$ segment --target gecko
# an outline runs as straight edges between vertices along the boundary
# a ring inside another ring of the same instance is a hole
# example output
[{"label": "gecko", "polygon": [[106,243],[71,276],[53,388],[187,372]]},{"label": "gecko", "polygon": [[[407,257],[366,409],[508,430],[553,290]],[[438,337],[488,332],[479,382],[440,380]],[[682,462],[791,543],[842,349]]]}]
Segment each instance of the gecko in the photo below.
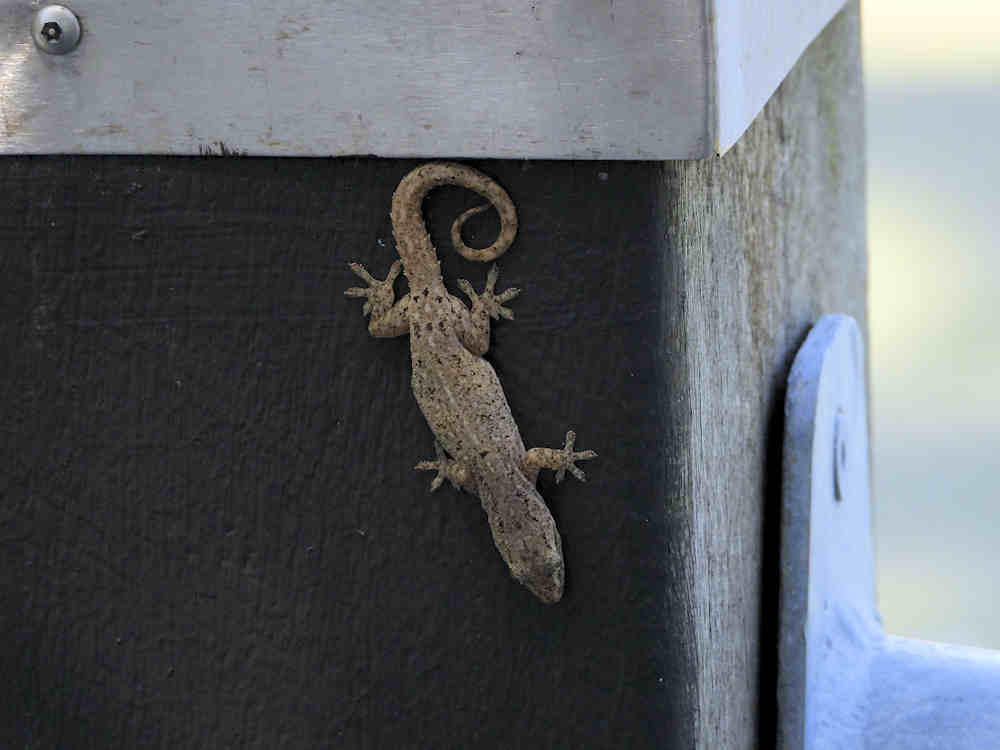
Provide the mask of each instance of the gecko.
[{"label": "gecko", "polygon": [[[517,213],[509,194],[492,178],[466,165],[437,162],[421,165],[404,176],[392,195],[390,217],[399,259],[392,264],[385,279],[374,278],[360,263],[350,263],[349,268],[368,285],[345,290],[346,296],[364,298],[363,314],[369,317],[368,330],[374,337],[410,336],[413,394],[435,438],[436,459],[419,462],[415,469],[437,471],[430,490],[437,490],[444,482],[477,496],[487,517],[494,542],[510,573],[544,603],[555,603],[562,599],[565,573],[561,538],[553,517],[535,486],[540,469],[554,469],[557,483],[568,473],[584,482],[585,475],[575,462],[596,458],[594,450],[575,451],[575,432],[567,431],[564,447],[526,449],[496,372],[482,356],[489,350],[490,320],[513,319],[513,312],[504,305],[521,293],[516,287],[497,293],[498,268],[494,263],[487,275],[484,291],[478,294],[466,279],[458,279],[458,286],[469,299],[469,307],[446,290],[436,252],[422,217],[423,198],[438,186],[457,185],[476,192],[489,202],[459,214],[451,226],[451,240],[455,250],[469,260],[489,263],[506,252],[515,239],[518,226]],[[491,207],[499,213],[500,229],[494,244],[480,250],[467,246],[462,238],[462,226],[470,217]],[[397,301],[393,285],[402,270],[410,290]]]}]

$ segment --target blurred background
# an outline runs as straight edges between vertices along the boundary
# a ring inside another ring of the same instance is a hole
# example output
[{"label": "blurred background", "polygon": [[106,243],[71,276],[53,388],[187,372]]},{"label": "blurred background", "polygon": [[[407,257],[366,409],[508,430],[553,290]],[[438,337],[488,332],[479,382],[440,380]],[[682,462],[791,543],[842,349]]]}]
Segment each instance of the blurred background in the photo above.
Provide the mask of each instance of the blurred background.
[{"label": "blurred background", "polygon": [[896,634],[1000,649],[1000,255],[997,236],[1000,231],[1000,2],[978,0],[862,0],[868,131],[871,355],[876,560],[879,601],[887,630]]}]

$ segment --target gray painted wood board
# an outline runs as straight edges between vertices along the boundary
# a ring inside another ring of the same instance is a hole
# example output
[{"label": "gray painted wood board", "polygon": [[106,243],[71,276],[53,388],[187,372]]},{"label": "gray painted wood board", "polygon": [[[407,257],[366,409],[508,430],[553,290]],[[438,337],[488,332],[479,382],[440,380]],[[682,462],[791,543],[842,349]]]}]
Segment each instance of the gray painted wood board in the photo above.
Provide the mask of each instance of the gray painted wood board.
[{"label": "gray painted wood board", "polygon": [[66,0],[82,21],[83,37],[77,49],[61,57],[44,53],[32,42],[32,18],[42,4],[31,0],[0,0],[0,153],[124,153],[197,154],[206,151],[231,151],[256,155],[511,158],[644,159],[705,157],[733,145],[809,43],[842,5],[844,0],[594,0],[570,3],[547,0],[355,0],[335,2],[239,0],[197,4],[182,0]]}]

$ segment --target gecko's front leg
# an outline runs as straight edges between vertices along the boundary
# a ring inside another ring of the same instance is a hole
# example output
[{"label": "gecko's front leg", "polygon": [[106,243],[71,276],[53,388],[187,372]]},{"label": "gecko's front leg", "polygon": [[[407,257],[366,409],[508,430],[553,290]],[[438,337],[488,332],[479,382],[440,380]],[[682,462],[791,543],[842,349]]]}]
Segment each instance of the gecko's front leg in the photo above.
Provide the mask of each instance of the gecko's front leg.
[{"label": "gecko's front leg", "polygon": [[586,481],[584,472],[575,465],[575,461],[588,460],[598,457],[595,451],[590,450],[577,452],[573,450],[576,438],[575,432],[571,430],[566,433],[565,445],[562,449],[542,448],[532,448],[525,453],[522,463],[522,469],[531,481],[535,481],[540,470],[544,468],[555,470],[557,484],[562,482],[567,471],[580,481]]},{"label": "gecko's front leg", "polygon": [[471,475],[467,468],[455,460],[447,456],[440,443],[435,441],[436,460],[419,462],[414,468],[420,471],[432,470],[438,472],[429,489],[434,492],[442,485],[445,480],[449,481],[456,490],[463,490],[474,494],[476,488]]},{"label": "gecko's front leg", "polygon": [[401,264],[398,260],[391,265],[386,279],[380,280],[373,277],[362,264],[354,263],[348,264],[352,271],[368,284],[367,288],[351,287],[344,292],[345,296],[366,298],[363,308],[363,315],[370,315],[369,332],[375,337],[394,337],[408,333],[409,328],[408,308],[411,300],[408,294],[395,303],[394,283],[401,271]]}]

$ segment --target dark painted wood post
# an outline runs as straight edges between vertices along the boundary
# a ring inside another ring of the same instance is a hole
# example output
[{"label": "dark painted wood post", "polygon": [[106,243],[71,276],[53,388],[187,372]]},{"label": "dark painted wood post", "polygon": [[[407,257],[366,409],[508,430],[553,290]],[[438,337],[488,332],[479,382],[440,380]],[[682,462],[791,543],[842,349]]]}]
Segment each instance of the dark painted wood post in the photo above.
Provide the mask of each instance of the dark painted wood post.
[{"label": "dark painted wood post", "polygon": [[[0,745],[23,748],[764,748],[772,746],[782,384],[795,349],[818,316],[836,310],[865,321],[864,187],[857,5],[852,3],[816,40],[743,139],[723,158],[688,163],[476,161],[508,190],[519,209],[520,236],[502,262],[501,284],[522,287],[514,321],[496,325],[490,356],[528,445],[559,445],[568,427],[601,456],[587,465],[587,484],[541,477],[540,488],[562,531],[567,569],[566,598],[545,608],[508,575],[476,500],[447,488],[433,494],[414,464],[433,455],[433,440],[412,396],[407,342],[369,338],[357,302],[341,295],[354,281],[346,262],[359,259],[381,273],[395,259],[387,206],[397,180],[418,162],[396,160],[120,157],[1,158],[0,315],[3,471],[0,475]],[[446,247],[450,221],[476,198],[455,188],[432,193],[424,208],[438,247]],[[444,277],[481,283],[487,269],[443,252]],[[490,242],[497,220],[486,215],[469,223],[469,239]]]}]

